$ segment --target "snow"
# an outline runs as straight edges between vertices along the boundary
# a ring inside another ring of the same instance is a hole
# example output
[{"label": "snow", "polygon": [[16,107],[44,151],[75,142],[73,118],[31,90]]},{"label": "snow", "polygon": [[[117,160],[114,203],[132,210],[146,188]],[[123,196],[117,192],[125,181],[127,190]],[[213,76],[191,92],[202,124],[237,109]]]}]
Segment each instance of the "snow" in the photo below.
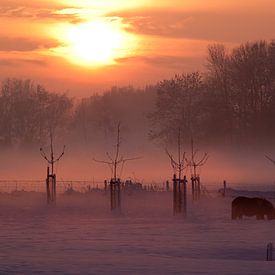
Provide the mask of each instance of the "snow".
[{"label": "snow", "polygon": [[[17,192],[12,194],[0,193],[0,274],[141,274],[275,274],[275,262],[266,262],[266,245],[270,242],[275,243],[275,221],[257,221],[254,217],[235,221],[231,221],[231,197],[224,198],[216,193],[209,194],[198,202],[194,202],[188,197],[188,214],[186,218],[180,215],[174,217],[172,211],[172,193],[162,192],[142,192],[129,194],[122,197],[122,213],[111,213],[109,206],[109,196],[103,192],[94,192],[86,194],[59,195],[56,206],[47,206],[44,193],[28,192]],[[275,199],[269,200],[275,204]]]}]

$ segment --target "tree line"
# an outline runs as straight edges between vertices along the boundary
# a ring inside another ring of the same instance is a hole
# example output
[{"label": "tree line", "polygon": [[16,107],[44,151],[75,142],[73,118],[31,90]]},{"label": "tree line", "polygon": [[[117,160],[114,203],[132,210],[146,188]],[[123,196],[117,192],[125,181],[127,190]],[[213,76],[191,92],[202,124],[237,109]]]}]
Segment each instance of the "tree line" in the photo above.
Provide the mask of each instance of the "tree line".
[{"label": "tree line", "polygon": [[222,44],[209,45],[205,68],[203,72],[192,72],[181,74],[142,89],[137,89],[133,87],[115,87],[102,94],[96,94],[78,101],[65,94],[51,92],[30,80],[12,79],[7,79],[2,82],[0,96],[0,146],[5,147],[30,147],[39,146],[47,141],[49,129],[53,130],[61,136],[78,142],[84,139],[90,143],[95,138],[110,137],[114,133],[117,123],[121,122],[127,132],[132,134],[139,140],[147,138],[171,145],[175,140],[180,127],[186,142],[192,137],[203,144],[225,144],[238,145],[263,142],[272,142],[275,136],[275,41],[257,41],[243,44],[229,51]]}]

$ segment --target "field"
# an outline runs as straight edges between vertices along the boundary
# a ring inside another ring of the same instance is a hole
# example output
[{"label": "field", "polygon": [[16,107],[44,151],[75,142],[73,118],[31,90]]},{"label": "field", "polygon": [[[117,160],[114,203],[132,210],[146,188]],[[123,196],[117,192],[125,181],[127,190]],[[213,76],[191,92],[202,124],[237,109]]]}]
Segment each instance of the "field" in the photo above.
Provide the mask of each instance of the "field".
[{"label": "field", "polygon": [[275,221],[260,221],[250,218],[239,221],[231,221],[231,196],[224,198],[216,192],[209,193],[198,202],[193,202],[188,196],[188,214],[185,218],[181,215],[173,216],[172,209],[172,192],[140,192],[124,194],[122,198],[122,213],[111,213],[109,206],[109,196],[101,191],[84,194],[59,195],[55,206],[46,205],[45,194],[37,192],[18,192],[0,194],[0,217],[1,221],[0,238],[0,274],[11,274],[114,274],[220,274],[274,274],[275,262],[266,262],[266,245],[270,242],[275,242]]}]

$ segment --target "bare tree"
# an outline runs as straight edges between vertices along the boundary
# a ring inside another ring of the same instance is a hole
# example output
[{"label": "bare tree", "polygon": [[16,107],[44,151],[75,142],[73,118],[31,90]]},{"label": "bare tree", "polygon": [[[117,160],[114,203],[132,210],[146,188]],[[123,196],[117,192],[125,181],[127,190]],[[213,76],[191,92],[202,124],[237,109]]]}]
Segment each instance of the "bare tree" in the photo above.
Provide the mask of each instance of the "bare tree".
[{"label": "bare tree", "polygon": [[173,155],[169,152],[167,148],[166,149],[166,153],[170,159],[172,168],[173,168],[174,174],[179,178],[177,179],[181,179],[182,175],[182,173],[187,166],[185,164],[186,157],[186,152],[182,152],[182,147],[181,132],[181,128],[179,128],[178,131],[178,137],[177,152],[178,150],[177,162],[175,159]]},{"label": "bare tree", "polygon": [[65,144],[62,152],[56,159],[54,154],[53,139],[53,133],[51,129],[50,131],[50,155],[48,158],[43,148],[41,146],[40,150],[41,156],[47,161],[48,165],[48,167],[51,167],[51,175],[54,175],[54,164],[56,163],[64,156],[65,152]]},{"label": "bare tree", "polygon": [[118,170],[120,166],[120,176],[122,173],[123,169],[126,162],[136,160],[140,158],[140,157],[129,158],[125,158],[121,155],[120,151],[121,141],[121,123],[119,122],[117,126],[117,136],[115,148],[116,148],[114,155],[112,155],[108,152],[106,152],[106,153],[108,160],[100,160],[94,159],[94,161],[108,165],[111,171],[112,175],[112,179],[116,181],[117,179],[118,181]]},{"label": "bare tree", "polygon": [[191,169],[191,173],[192,177],[198,177],[197,169],[202,166],[206,163],[209,157],[210,156],[206,153],[204,153],[204,154],[201,158],[197,157],[198,152],[199,151],[194,149],[194,145],[193,136],[191,139],[191,158],[189,159],[186,158],[188,165]]},{"label": "bare tree", "polygon": [[[53,144],[53,136],[52,127],[50,130],[50,155],[48,158],[43,148],[40,148],[40,152],[42,156],[47,162],[48,165],[47,168],[46,189],[47,191],[47,200],[48,204],[52,203],[56,203],[56,175],[54,172],[54,164],[60,160],[63,156],[65,151],[65,145],[63,148],[63,152],[56,158],[55,159]],[[51,170],[50,172],[50,168],[51,166]]]}]

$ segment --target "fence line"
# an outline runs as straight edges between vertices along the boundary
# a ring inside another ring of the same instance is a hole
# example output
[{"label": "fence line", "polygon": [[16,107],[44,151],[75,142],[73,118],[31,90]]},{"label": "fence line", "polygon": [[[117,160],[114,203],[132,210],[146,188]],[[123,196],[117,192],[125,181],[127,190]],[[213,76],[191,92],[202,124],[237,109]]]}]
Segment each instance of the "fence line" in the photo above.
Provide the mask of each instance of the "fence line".
[{"label": "fence line", "polygon": [[[46,184],[45,180],[0,180],[0,192],[9,193],[16,191],[24,191],[45,192],[46,190]],[[72,188],[77,191],[81,192],[90,189],[103,189],[104,185],[104,182],[87,181],[83,180],[84,181],[78,180],[58,180],[57,183],[57,192],[60,193],[64,193],[67,189]]]},{"label": "fence line", "polygon": [[[23,191],[32,192],[30,191],[39,192],[46,192],[46,180],[0,180],[0,193],[11,193],[17,191]],[[104,190],[105,187],[104,180],[100,181],[88,180],[57,180],[56,190],[58,194],[63,193],[67,190],[72,190],[80,192],[84,192],[97,189]],[[144,190],[151,191],[167,191],[164,182],[163,184],[147,183],[143,183],[142,186]]]},{"label": "fence line", "polygon": [[[14,191],[25,191],[46,192],[46,181],[39,179],[23,180],[19,179],[9,180],[2,179],[0,182],[0,192],[10,193]],[[83,192],[87,191],[89,189],[104,189],[104,180],[65,180],[57,179],[57,193],[64,193],[67,189],[72,188],[76,191]],[[260,186],[254,185],[238,184],[230,183],[229,188],[233,187],[235,191],[242,191],[257,190],[267,190],[275,193],[275,185],[268,185]],[[163,182],[156,183],[155,181],[149,181],[147,182],[142,182],[142,187],[148,191],[171,191],[170,186],[167,190],[167,183]],[[203,189],[209,195],[212,193],[217,191],[221,185],[219,184],[210,184],[206,183],[203,187],[207,186],[207,190]],[[191,184],[188,180],[187,185],[189,189]]]}]

